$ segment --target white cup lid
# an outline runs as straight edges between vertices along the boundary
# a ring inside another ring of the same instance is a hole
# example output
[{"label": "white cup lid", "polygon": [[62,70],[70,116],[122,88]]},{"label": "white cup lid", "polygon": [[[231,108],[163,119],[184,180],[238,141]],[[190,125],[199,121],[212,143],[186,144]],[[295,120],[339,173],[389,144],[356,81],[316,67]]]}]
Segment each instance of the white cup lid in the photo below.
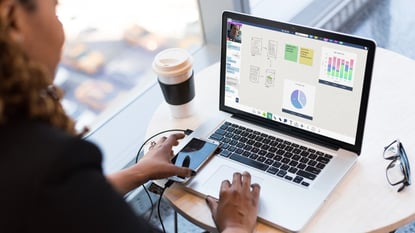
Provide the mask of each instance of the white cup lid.
[{"label": "white cup lid", "polygon": [[160,76],[171,77],[175,77],[183,75],[188,74],[192,67],[192,56],[185,49],[177,48],[171,48],[162,51],[157,54],[152,64],[153,71]]}]

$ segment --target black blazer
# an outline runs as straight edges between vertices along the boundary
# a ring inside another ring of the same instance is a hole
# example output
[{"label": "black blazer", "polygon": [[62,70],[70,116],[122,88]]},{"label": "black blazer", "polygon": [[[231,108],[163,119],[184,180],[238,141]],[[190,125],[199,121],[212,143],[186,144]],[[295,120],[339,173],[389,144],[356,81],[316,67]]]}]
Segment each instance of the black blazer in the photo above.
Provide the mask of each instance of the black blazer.
[{"label": "black blazer", "polygon": [[11,232],[97,232],[101,233],[112,232],[152,232],[147,223],[137,216],[130,207],[108,182],[103,174],[101,165],[102,155],[96,146],[86,141],[71,136],[66,133],[47,124],[35,121],[16,123],[10,126],[0,126],[0,232],[6,233]]}]

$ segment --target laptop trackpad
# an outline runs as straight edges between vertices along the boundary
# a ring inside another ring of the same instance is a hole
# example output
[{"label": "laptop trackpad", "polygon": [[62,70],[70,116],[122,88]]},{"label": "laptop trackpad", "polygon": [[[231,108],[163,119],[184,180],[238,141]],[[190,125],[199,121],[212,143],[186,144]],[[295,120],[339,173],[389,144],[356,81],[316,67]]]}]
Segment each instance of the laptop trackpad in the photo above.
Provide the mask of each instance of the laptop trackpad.
[{"label": "laptop trackpad", "polygon": [[[237,172],[243,173],[243,170],[239,170],[225,165],[222,165],[217,169],[209,179],[205,182],[203,186],[205,190],[204,191],[203,193],[214,197],[217,198],[219,197],[219,193],[222,181],[227,180],[232,183],[234,173]],[[251,183],[256,183],[260,185],[262,185],[263,181],[263,179],[254,175],[251,174]]]}]

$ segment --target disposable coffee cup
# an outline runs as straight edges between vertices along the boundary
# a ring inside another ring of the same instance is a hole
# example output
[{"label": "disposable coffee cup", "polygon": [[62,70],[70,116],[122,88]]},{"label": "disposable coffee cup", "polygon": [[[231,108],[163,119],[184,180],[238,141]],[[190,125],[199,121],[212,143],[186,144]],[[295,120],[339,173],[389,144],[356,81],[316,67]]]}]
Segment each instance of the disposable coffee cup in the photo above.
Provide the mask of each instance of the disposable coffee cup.
[{"label": "disposable coffee cup", "polygon": [[194,112],[193,100],[195,96],[194,78],[192,57],[185,49],[177,48],[171,48],[162,51],[155,56],[152,66],[153,71],[157,74],[158,82],[165,100],[169,106],[173,117],[178,118],[183,118],[191,116]]}]

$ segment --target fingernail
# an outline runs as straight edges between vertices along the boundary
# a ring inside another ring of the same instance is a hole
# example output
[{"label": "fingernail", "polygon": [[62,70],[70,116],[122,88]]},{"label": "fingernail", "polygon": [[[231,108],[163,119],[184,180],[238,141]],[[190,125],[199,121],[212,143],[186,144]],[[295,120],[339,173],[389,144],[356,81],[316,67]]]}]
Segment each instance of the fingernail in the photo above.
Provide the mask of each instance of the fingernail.
[{"label": "fingernail", "polygon": [[191,176],[195,176],[197,174],[196,171],[192,170],[191,172]]}]

